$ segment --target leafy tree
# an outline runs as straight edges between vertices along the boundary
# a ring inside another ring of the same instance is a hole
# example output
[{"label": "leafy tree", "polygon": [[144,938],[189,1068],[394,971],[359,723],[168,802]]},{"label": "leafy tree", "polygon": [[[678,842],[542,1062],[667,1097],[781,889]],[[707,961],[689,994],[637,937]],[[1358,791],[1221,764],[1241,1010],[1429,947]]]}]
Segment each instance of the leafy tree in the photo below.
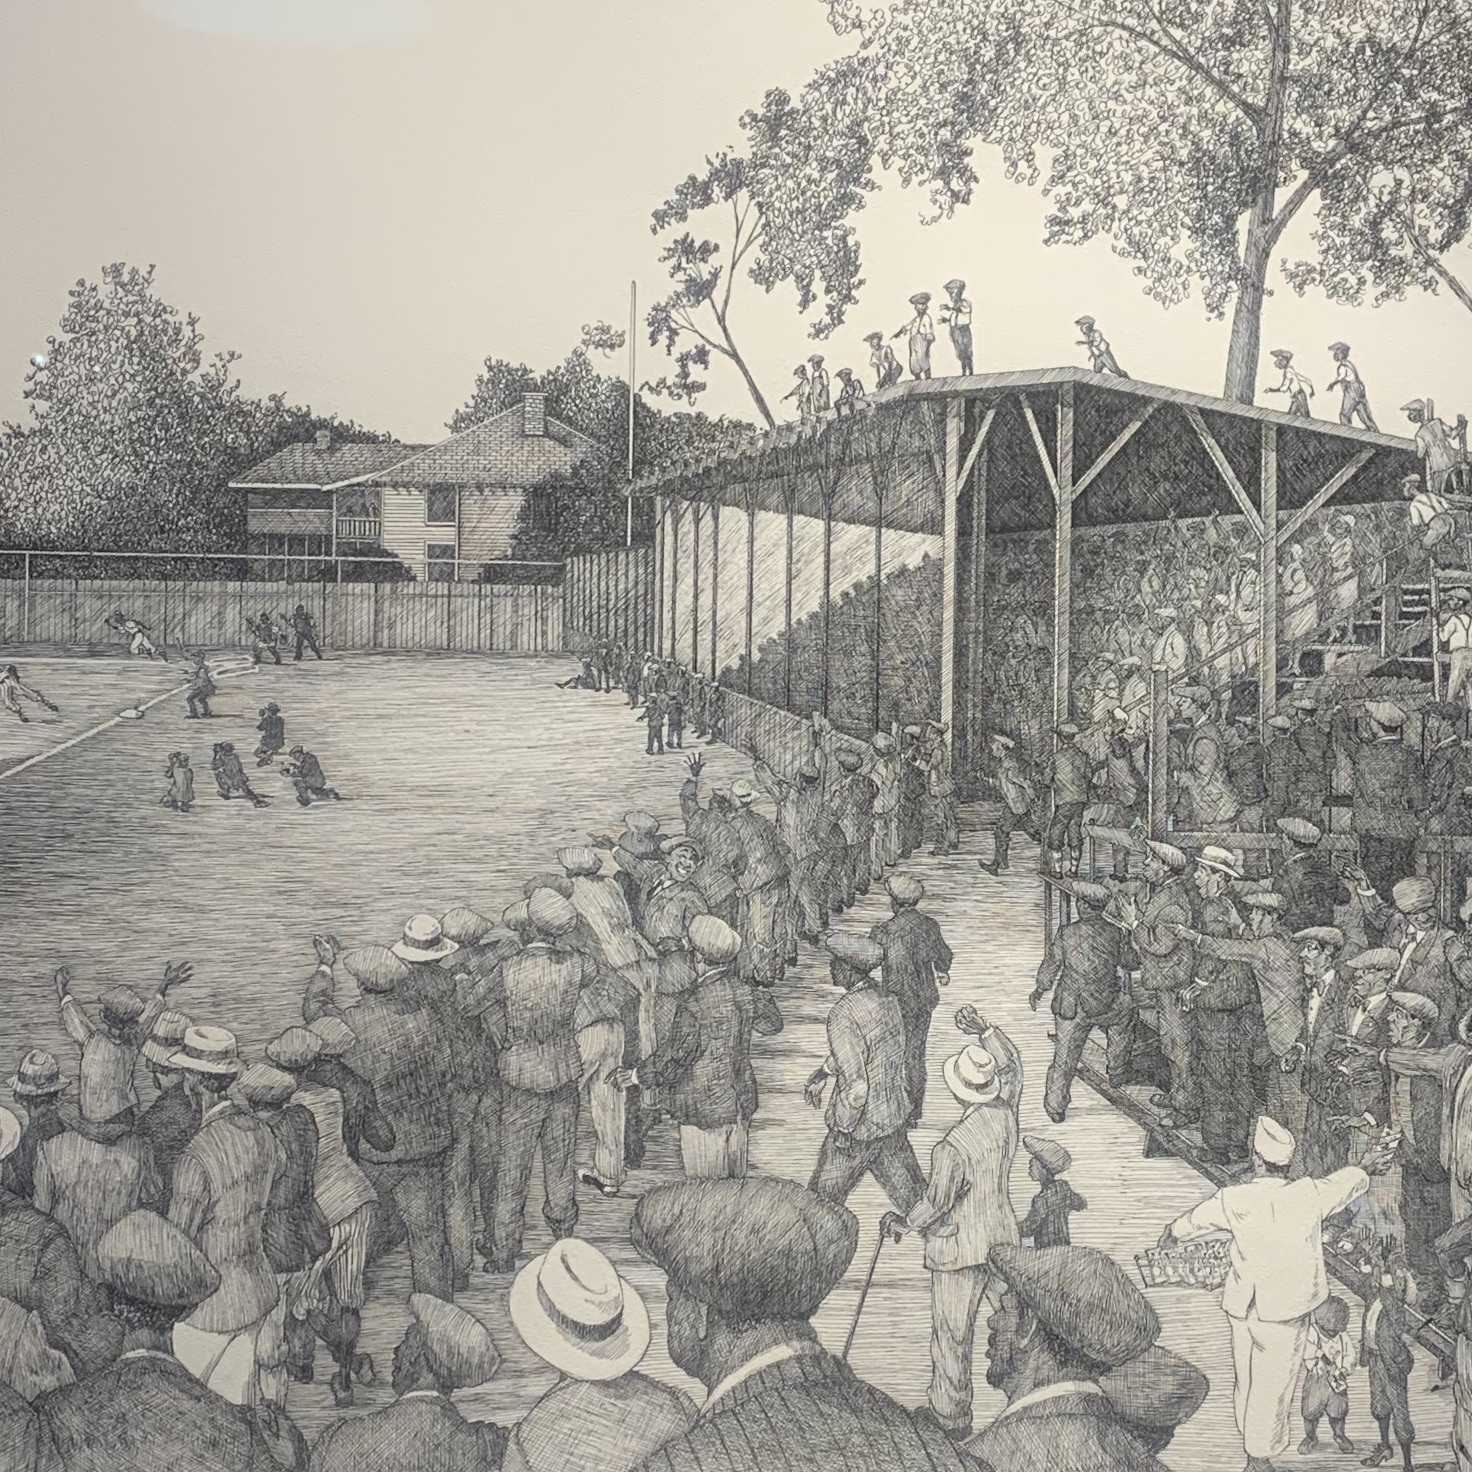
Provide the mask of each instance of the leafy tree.
[{"label": "leafy tree", "polygon": [[[852,118],[820,115],[778,88],[766,93],[761,109],[745,112],[739,122],[746,136],[746,152],[723,151],[706,159],[704,172],[690,175],[652,215],[652,233],[669,236],[660,256],[676,288],[652,307],[647,317],[651,345],[663,345],[675,364],[675,373],[645,386],[654,392],[692,403],[708,385],[700,375],[710,368],[713,353],[735,366],[764,422],[771,428],[775,418],[733,334],[731,311],[738,271],[769,293],[785,282],[795,289],[798,311],[805,314],[821,303],[822,311],[809,325],[809,336],[822,340],[840,325],[862,286],[857,236],[849,220],[875,186],[870,174],[871,146]],[[724,221],[722,242],[684,229],[696,217],[719,217]]]},{"label": "leafy tree", "polygon": [[57,335],[32,362],[24,391],[31,412],[28,425],[7,424],[0,436],[0,532],[15,545],[53,549],[203,552],[237,551],[244,546],[244,499],[226,488],[229,479],[279,447],[329,426],[338,439],[371,440],[385,438],[287,404],[280,394],[259,401],[241,393],[231,351],[207,357],[197,317],[179,313],[154,293],[152,266],[145,270],[113,263],[96,283],[80,279],[74,286]]},{"label": "leafy tree", "polygon": [[[1182,301],[1196,281],[1211,315],[1233,314],[1224,394],[1243,402],[1253,400],[1269,266],[1285,229],[1313,201],[1333,212],[1362,176],[1401,157],[1463,160],[1471,138],[1472,33],[1465,0],[990,0],[901,0],[884,10],[869,9],[859,0],[826,0],[834,29],[855,39],[856,51],[820,73],[815,83],[837,130],[850,134],[856,117],[871,131],[878,159],[908,182],[927,185],[940,216],[971,200],[978,178],[971,159],[974,143],[998,146],[1009,177],[1042,187],[1051,202],[1045,237],[1050,245],[1107,237],[1144,280],[1147,293],[1167,305]],[[1330,277],[1341,280],[1345,261],[1330,259]]]}]

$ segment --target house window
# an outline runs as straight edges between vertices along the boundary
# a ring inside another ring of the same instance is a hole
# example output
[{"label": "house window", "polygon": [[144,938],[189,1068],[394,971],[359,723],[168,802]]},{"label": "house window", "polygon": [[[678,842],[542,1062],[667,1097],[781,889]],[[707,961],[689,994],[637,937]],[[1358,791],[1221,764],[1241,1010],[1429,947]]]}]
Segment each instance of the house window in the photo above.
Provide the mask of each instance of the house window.
[{"label": "house window", "polygon": [[425,502],[426,510],[425,514],[426,524],[454,526],[457,521],[457,490],[453,487],[437,487],[427,490]]},{"label": "house window", "polygon": [[428,581],[453,581],[455,577],[456,548],[454,544],[427,544],[426,549],[426,577]]}]

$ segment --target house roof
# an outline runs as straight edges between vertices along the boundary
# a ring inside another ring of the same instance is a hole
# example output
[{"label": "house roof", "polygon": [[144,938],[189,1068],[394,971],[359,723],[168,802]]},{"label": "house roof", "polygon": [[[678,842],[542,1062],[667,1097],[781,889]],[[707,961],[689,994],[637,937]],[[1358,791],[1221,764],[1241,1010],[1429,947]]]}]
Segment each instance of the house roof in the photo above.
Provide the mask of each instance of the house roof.
[{"label": "house roof", "polygon": [[338,444],[322,450],[314,441],[287,445],[230,483],[232,488],[329,489],[351,482],[403,460],[426,446],[384,442]]}]

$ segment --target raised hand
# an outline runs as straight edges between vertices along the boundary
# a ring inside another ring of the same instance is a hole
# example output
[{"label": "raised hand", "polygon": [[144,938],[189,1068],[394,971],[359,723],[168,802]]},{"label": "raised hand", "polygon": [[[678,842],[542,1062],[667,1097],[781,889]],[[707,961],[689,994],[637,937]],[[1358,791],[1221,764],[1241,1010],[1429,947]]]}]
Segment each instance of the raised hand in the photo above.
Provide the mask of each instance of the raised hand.
[{"label": "raised hand", "polygon": [[312,939],[313,946],[319,961],[322,965],[330,967],[334,964],[341,945],[334,936],[317,934]]},{"label": "raised hand", "polygon": [[703,769],[703,761],[700,755],[695,755],[688,758],[686,764],[691,776],[698,781]]},{"label": "raised hand", "polygon": [[159,990],[164,994],[174,986],[187,982],[192,977],[192,964],[186,961],[182,963],[167,963]]},{"label": "raised hand", "polygon": [[64,966],[57,969],[54,975],[54,982],[59,999],[68,996],[71,976],[68,968]]},{"label": "raised hand", "polygon": [[973,1005],[967,1004],[958,1009],[954,1016],[955,1025],[959,1031],[980,1037],[988,1028],[988,1022]]}]

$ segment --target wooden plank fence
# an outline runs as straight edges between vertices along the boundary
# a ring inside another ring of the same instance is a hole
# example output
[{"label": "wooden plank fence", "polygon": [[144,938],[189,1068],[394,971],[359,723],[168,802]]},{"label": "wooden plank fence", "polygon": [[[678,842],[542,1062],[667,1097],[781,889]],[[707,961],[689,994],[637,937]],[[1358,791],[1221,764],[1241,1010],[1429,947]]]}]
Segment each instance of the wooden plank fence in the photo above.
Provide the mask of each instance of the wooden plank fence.
[{"label": "wooden plank fence", "polygon": [[465,582],[331,583],[115,579],[0,579],[0,646],[25,643],[67,647],[108,647],[125,643],[103,621],[118,609],[150,626],[154,640],[172,648],[249,646],[246,622],[268,611],[287,620],[299,602],[307,607],[324,645],[340,650],[437,650],[480,653],[543,653],[563,650],[563,592],[559,585],[505,585]]},{"label": "wooden plank fence", "polygon": [[562,592],[564,603],[563,624],[570,642],[590,643],[600,637],[645,650],[654,648],[654,548],[645,545],[578,555],[566,560]]}]

